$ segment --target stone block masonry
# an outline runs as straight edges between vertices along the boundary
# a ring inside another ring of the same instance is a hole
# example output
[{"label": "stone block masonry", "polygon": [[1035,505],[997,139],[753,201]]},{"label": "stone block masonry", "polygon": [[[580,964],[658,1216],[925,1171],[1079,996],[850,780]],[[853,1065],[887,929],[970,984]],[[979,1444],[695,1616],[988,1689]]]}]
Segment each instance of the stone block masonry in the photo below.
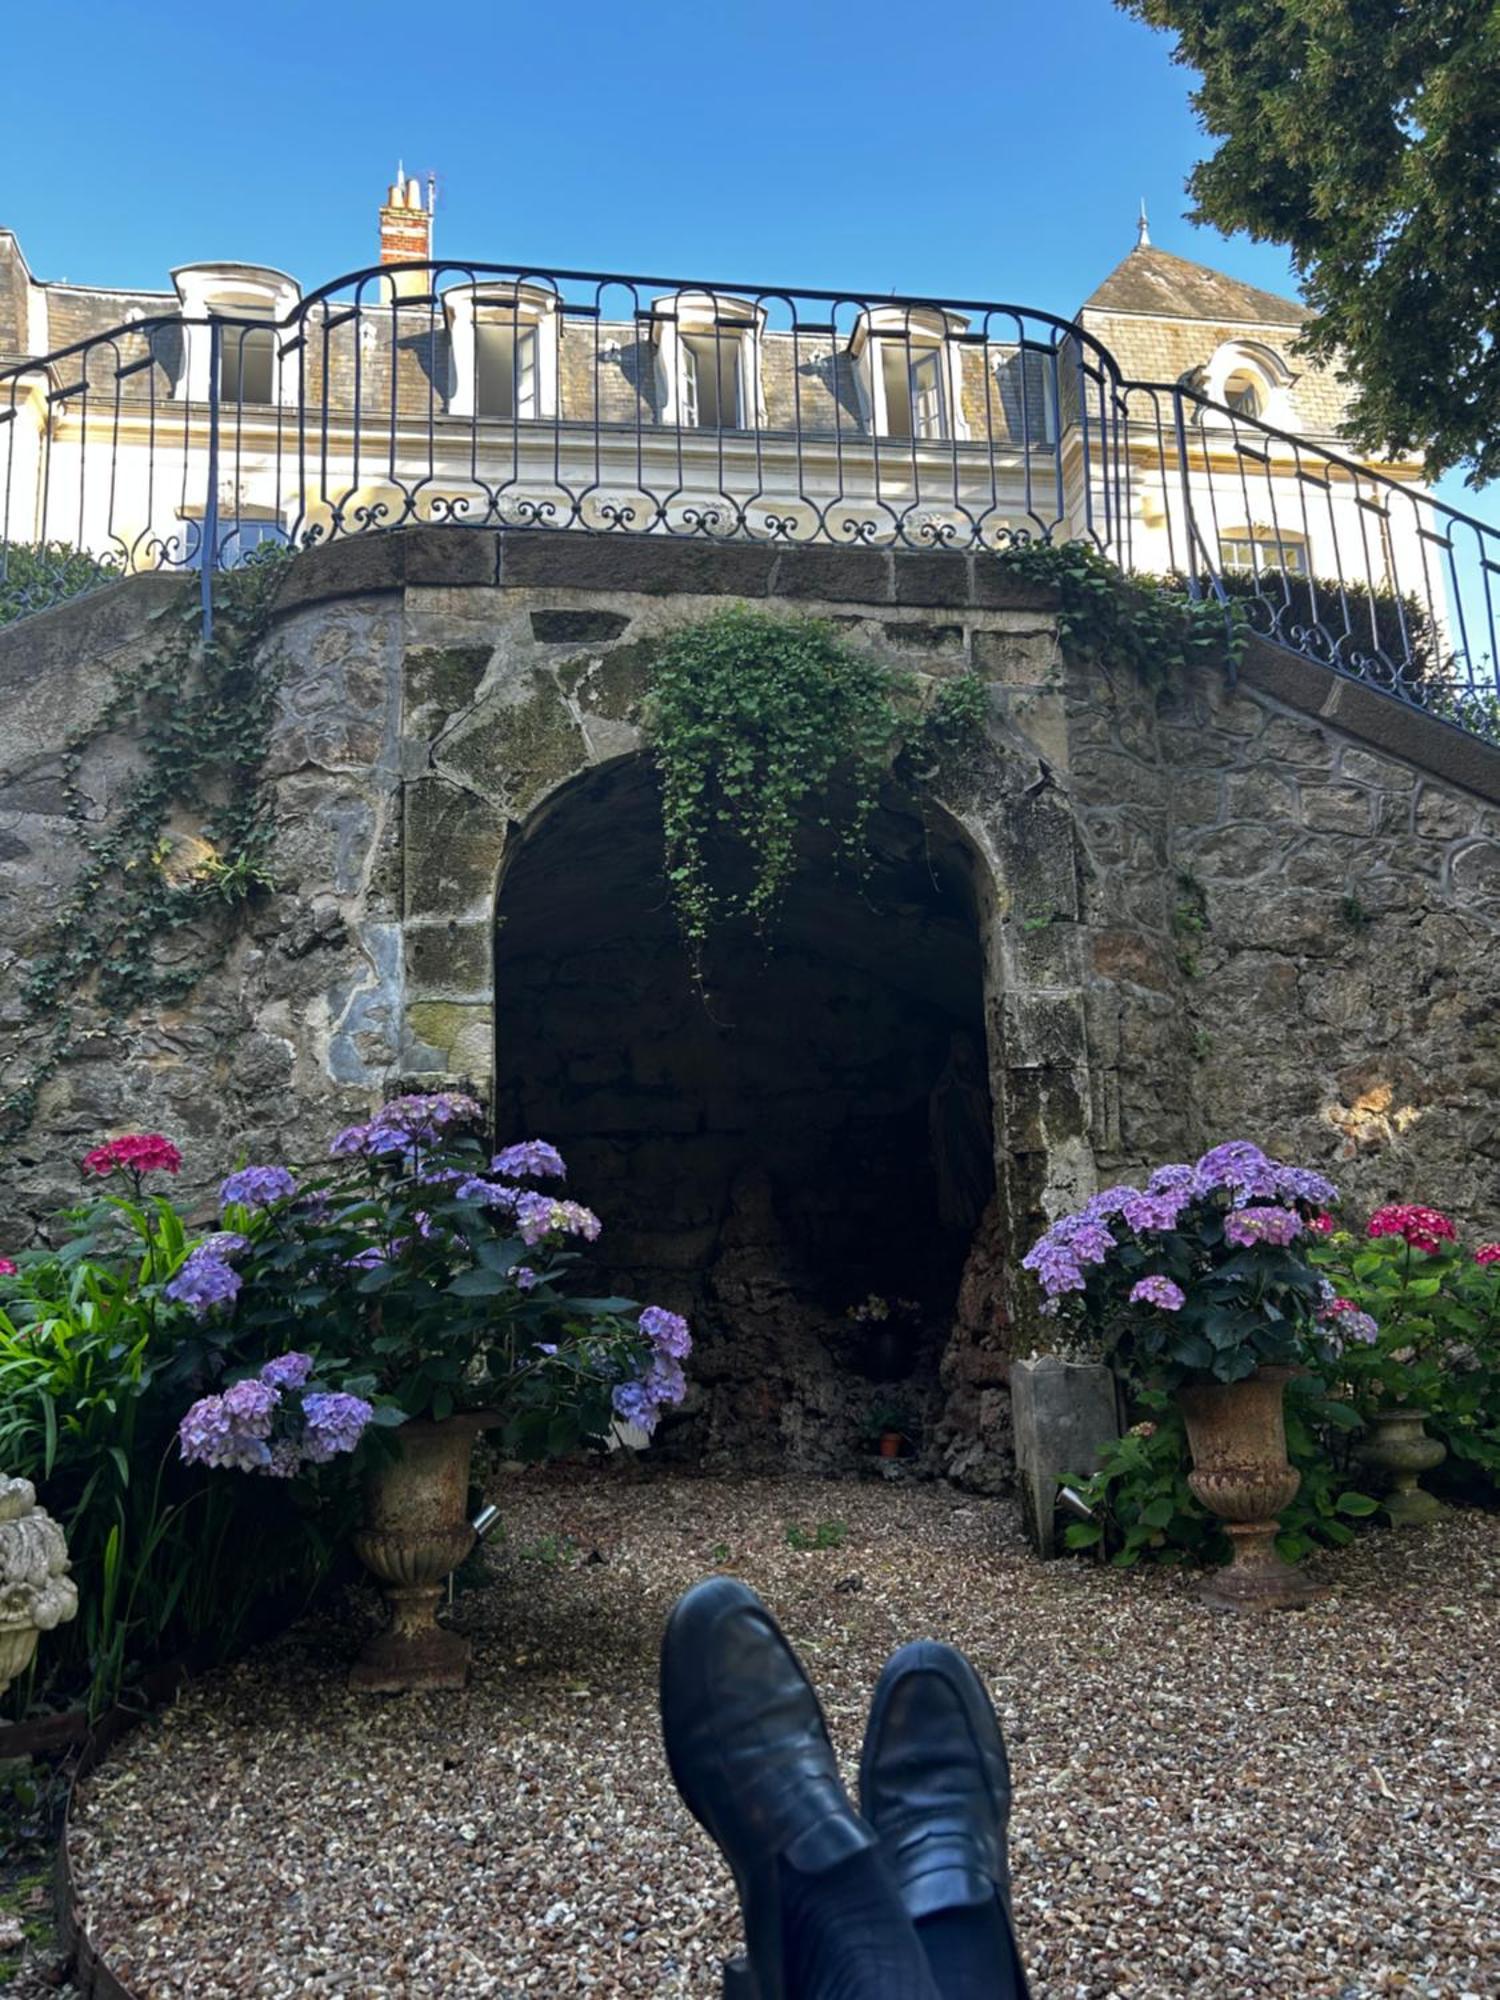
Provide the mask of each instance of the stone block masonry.
[{"label": "stone block masonry", "polygon": [[[985,740],[927,777],[906,810],[965,861],[993,1118],[995,1203],[986,1255],[1013,1274],[1004,1310],[956,1335],[974,1354],[943,1378],[992,1385],[1030,1332],[1014,1258],[1040,1221],[1105,1182],[1239,1133],[1331,1171],[1359,1204],[1399,1194],[1445,1206],[1471,1227],[1500,1235],[1500,752],[1310,664],[1255,646],[1236,687],[1205,671],[1158,697],[1128,674],[1065,664],[1048,595],[980,557],[408,528],[306,552],[289,569],[265,645],[279,661],[278,709],[265,779],[276,820],[275,892],[244,910],[223,966],[177,1007],[110,1032],[87,1001],[30,1130],[0,1160],[0,1251],[34,1241],[77,1188],[73,1163],[99,1135],[145,1125],[177,1138],[200,1189],[235,1159],[305,1158],[397,1082],[466,1080],[491,1094],[507,1030],[506,993],[496,990],[494,926],[516,858],[594,785],[643,765],[641,714],[653,651],[672,630],[738,598],[776,615],[831,617],[851,643],[930,682],[972,668],[989,683]],[[114,671],[150,648],[166,581],[144,577],[0,631],[0,982],[0,1080],[21,1078],[40,1036],[18,993],[80,854],[65,816],[58,751],[99,707]],[[595,954],[597,1048],[563,1051],[615,1097],[654,1088],[640,1054],[602,1055],[640,967]],[[93,823],[115,812],[134,757],[128,730],[91,751],[83,774]],[[568,898],[559,882],[556,955],[568,957]],[[733,1107],[719,1107],[711,1127],[730,1146]],[[995,1395],[975,1391],[964,1407],[994,1413]]]}]

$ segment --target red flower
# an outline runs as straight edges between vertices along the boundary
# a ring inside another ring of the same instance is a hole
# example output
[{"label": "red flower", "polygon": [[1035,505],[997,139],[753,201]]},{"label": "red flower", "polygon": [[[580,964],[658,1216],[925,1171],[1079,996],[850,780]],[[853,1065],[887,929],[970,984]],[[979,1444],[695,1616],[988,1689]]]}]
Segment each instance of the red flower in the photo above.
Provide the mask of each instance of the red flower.
[{"label": "red flower", "polygon": [[0,1276],[7,1277],[18,1275],[18,1265],[8,1257],[0,1256]]},{"label": "red flower", "polygon": [[1482,1245],[1475,1252],[1475,1262],[1481,1265],[1487,1265],[1500,1262],[1500,1242]]},{"label": "red flower", "polygon": [[181,1152],[159,1133],[127,1135],[105,1142],[86,1155],[82,1163],[83,1172],[104,1175],[119,1169],[138,1174],[159,1170],[177,1174],[182,1164]]},{"label": "red flower", "polygon": [[1333,1231],[1334,1224],[1332,1215],[1325,1211],[1308,1218],[1306,1227],[1318,1233],[1328,1234]]},{"label": "red flower", "polygon": [[1454,1224],[1439,1212],[1428,1207],[1412,1204],[1396,1204],[1379,1209],[1370,1217],[1366,1233],[1372,1237],[1399,1235],[1412,1247],[1431,1253],[1441,1249],[1443,1240],[1453,1240],[1456,1235]]}]

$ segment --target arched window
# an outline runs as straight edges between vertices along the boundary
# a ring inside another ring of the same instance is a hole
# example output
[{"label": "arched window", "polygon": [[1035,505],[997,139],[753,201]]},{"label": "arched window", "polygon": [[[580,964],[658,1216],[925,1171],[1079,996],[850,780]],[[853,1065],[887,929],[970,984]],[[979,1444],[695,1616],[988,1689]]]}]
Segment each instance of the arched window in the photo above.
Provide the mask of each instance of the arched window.
[{"label": "arched window", "polygon": [[1247,373],[1242,372],[1231,376],[1226,384],[1224,400],[1228,408],[1237,414],[1254,419],[1260,417],[1262,407],[1261,392],[1256,380]]},{"label": "arched window", "polygon": [[1238,339],[1224,342],[1192,379],[1211,405],[1220,407],[1204,409],[1202,420],[1206,425],[1225,425],[1231,417],[1260,422],[1284,429],[1295,429],[1287,395],[1297,378],[1283,357],[1266,342]]}]

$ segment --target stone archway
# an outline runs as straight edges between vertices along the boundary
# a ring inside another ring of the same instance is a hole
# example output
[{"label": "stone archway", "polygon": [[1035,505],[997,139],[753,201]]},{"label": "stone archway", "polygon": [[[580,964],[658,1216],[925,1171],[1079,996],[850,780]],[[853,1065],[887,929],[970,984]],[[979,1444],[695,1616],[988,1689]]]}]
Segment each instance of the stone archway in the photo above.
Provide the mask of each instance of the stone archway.
[{"label": "stone archway", "polygon": [[[725,935],[705,960],[705,991],[696,989],[666,892],[658,798],[649,763],[637,756],[589,773],[557,791],[511,843],[497,898],[495,1115],[502,1138],[538,1134],[560,1145],[581,1195],[607,1218],[597,1266],[603,1283],[689,1312],[698,1331],[692,1403],[662,1434],[662,1449],[706,1461],[845,1469],[869,1449],[873,1424],[898,1409],[935,1467],[943,1437],[941,1364],[978,1225],[996,1228],[995,1155],[986,1052],[986,888],[973,852],[944,816],[892,791],[874,820],[870,877],[858,885],[817,850],[795,885],[771,953],[748,933]],[[872,1294],[893,1303],[883,1332],[849,1317]]]}]

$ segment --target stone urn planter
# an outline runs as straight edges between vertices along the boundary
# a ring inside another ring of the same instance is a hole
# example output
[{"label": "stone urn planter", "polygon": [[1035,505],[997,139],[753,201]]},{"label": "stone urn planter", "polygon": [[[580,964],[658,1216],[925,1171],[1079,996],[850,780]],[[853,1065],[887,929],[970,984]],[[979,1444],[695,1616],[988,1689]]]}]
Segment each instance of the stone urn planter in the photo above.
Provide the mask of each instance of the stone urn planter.
[{"label": "stone urn planter", "polygon": [[380,1581],[391,1615],[391,1624],[367,1643],[350,1672],[350,1686],[366,1692],[401,1692],[424,1689],[461,1688],[466,1682],[471,1648],[469,1640],[437,1624],[435,1615],[445,1579],[471,1551],[476,1538],[467,1516],[472,1450],[477,1433],[495,1421],[493,1416],[478,1413],[453,1416],[441,1421],[408,1421],[392,1434],[393,1451],[366,1476],[363,1525],[353,1538],[356,1554]]},{"label": "stone urn planter", "polygon": [[1413,1409],[1396,1409],[1377,1412],[1368,1421],[1368,1436],[1355,1452],[1360,1462],[1386,1475],[1389,1486],[1382,1504],[1393,1526],[1427,1526],[1447,1511],[1441,1501],[1420,1486],[1419,1475],[1437,1466],[1447,1455],[1447,1447],[1425,1433],[1423,1412]]},{"label": "stone urn planter", "polygon": [[0,1696],[27,1669],[35,1653],[39,1634],[73,1618],[77,1609],[77,1589],[67,1574],[68,1560],[63,1530],[36,1502],[34,1486],[25,1479],[0,1479]]},{"label": "stone urn planter", "polygon": [[1297,1494],[1301,1475],[1288,1463],[1283,1410],[1284,1386],[1293,1371],[1285,1367],[1262,1367],[1252,1376],[1232,1384],[1190,1384],[1178,1390],[1194,1464],[1187,1481],[1197,1498],[1223,1521],[1234,1551],[1231,1563],[1202,1580],[1197,1588],[1200,1599],[1216,1608],[1245,1612],[1302,1606],[1323,1594],[1280,1556],[1275,1547],[1279,1514]]}]

